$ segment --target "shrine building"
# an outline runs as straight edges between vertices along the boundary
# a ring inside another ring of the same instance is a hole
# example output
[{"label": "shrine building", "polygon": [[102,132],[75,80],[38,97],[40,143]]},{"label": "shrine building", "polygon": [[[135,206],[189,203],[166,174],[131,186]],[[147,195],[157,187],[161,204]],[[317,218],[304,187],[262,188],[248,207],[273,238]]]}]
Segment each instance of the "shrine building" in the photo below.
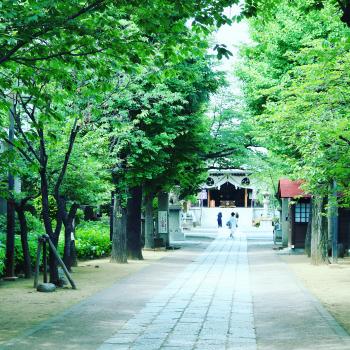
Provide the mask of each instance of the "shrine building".
[{"label": "shrine building", "polygon": [[236,169],[230,170],[213,170],[209,171],[209,176],[205,184],[202,185],[202,190],[198,198],[203,202],[199,203],[204,207],[215,208],[219,207],[224,208],[233,208],[237,207],[242,208],[248,208],[252,207],[252,202],[254,199],[254,186],[251,182],[255,182],[250,177],[251,173],[244,170]]}]

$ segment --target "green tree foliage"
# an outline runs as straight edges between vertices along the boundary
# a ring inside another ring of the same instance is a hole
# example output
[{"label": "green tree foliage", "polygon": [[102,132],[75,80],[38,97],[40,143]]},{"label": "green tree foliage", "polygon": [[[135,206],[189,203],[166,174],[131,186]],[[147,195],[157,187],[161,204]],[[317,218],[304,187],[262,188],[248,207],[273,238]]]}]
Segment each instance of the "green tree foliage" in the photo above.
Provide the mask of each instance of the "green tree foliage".
[{"label": "green tree foliage", "polygon": [[253,158],[255,153],[251,150],[254,145],[254,141],[252,137],[252,128],[243,107],[242,101],[242,97],[234,93],[229,87],[225,85],[219,89],[217,93],[212,96],[210,106],[208,113],[211,125],[210,151],[206,154],[207,162],[209,169],[250,167],[252,163],[248,164],[247,160]]},{"label": "green tree foliage", "polygon": [[201,175],[205,169],[205,155],[208,151],[209,129],[204,107],[210,93],[215,91],[221,83],[222,79],[220,75],[213,72],[209,63],[202,59],[188,60],[171,68],[172,72],[170,76],[161,76],[157,81],[146,72],[142,75],[128,77],[127,87],[117,92],[111,102],[111,109],[106,113],[112,117],[107,119],[113,124],[118,123],[129,123],[129,127],[125,127],[123,132],[119,132],[113,136],[114,151],[119,159],[118,166],[115,170],[115,177],[120,181],[122,186],[129,186],[145,185],[149,191],[155,193],[162,189],[167,189],[176,184],[181,184],[186,191],[195,190],[202,179]]},{"label": "green tree foliage", "polygon": [[[271,7],[267,15],[258,11],[250,22],[254,43],[242,49],[242,64],[238,69],[238,74],[243,82],[245,99],[255,131],[255,139],[269,150],[268,163],[274,165],[287,176],[306,180],[303,187],[313,194],[312,205],[312,218],[310,222],[311,261],[316,264],[327,260],[327,241],[332,235],[332,225],[325,225],[325,205],[332,209],[339,200],[341,205],[349,205],[349,172],[347,167],[349,152],[348,116],[349,50],[348,2],[327,0],[321,1],[291,1],[283,0],[275,7]],[[342,194],[340,200],[330,192],[330,184],[337,183],[337,190]],[[277,173],[275,166],[272,173]]]},{"label": "green tree foliage", "polygon": [[339,18],[341,13],[337,5],[330,1],[324,1],[321,7],[313,6],[313,2],[300,1],[293,5],[283,0],[274,13],[273,19],[263,22],[253,19],[251,25],[254,44],[242,49],[243,62],[237,72],[244,84],[245,99],[256,128],[256,140],[269,149],[273,157],[279,157],[288,168],[284,170],[287,175],[306,178],[310,189],[318,192],[327,191],[329,181],[336,179],[346,188],[344,179],[348,176],[345,163],[348,156],[347,112],[347,88],[348,80],[347,71],[348,67],[349,31]]},{"label": "green tree foliage", "polygon": [[[238,0],[164,1],[112,1],[98,0],[83,2],[74,1],[35,1],[3,1],[0,6],[0,113],[1,139],[13,148],[13,152],[7,152],[8,166],[14,174],[35,179],[33,188],[39,188],[45,230],[57,245],[62,222],[69,235],[71,221],[79,203],[103,200],[109,188],[105,173],[113,162],[110,158],[115,140],[121,139],[118,135],[130,130],[135,132],[127,142],[131,150],[138,154],[144,153],[137,163],[130,156],[128,168],[142,167],[144,174],[129,171],[124,177],[139,183],[139,177],[150,179],[166,169],[159,164],[148,168],[146,160],[159,159],[172,164],[169,157],[164,153],[158,157],[157,149],[176,148],[175,141],[181,132],[196,140],[186,128],[182,119],[182,131],[170,121],[161,133],[149,132],[156,137],[151,142],[142,136],[143,129],[136,126],[135,106],[123,104],[129,118],[117,118],[105,128],[103,121],[103,109],[110,110],[108,103],[123,84],[120,80],[131,79],[133,84],[140,84],[140,77],[146,77],[149,87],[141,83],[146,96],[137,96],[142,102],[134,101],[142,107],[140,122],[146,125],[171,114],[168,108],[184,108],[186,98],[195,92],[177,92],[162,81],[157,88],[152,80],[161,70],[163,75],[178,74],[173,68],[194,56],[203,57],[207,43],[201,39],[216,27],[232,20],[223,14],[223,9]],[[11,107],[15,110],[16,138],[13,142],[7,138],[8,112]],[[55,223],[50,216],[49,199],[51,195],[56,199],[57,215]],[[230,55],[224,47],[217,44],[216,49],[220,57]],[[186,125],[201,128],[202,122],[194,119]],[[149,81],[145,72],[151,68],[155,74],[151,72]],[[132,87],[126,86],[126,92],[133,94]],[[153,118],[146,117],[150,109]],[[53,274],[55,269],[51,266],[50,270]],[[189,19],[193,25],[189,29]],[[186,161],[192,164],[187,155]]]}]

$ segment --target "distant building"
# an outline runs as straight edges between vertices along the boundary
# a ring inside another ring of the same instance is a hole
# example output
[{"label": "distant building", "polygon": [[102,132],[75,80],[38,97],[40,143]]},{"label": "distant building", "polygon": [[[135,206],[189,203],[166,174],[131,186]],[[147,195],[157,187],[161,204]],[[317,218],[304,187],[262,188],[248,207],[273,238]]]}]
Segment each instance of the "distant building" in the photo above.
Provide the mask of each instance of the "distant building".
[{"label": "distant building", "polygon": [[305,248],[305,239],[311,208],[310,204],[311,196],[303,191],[301,188],[303,181],[299,180],[294,181],[287,179],[279,179],[277,196],[281,199],[281,219],[280,217],[282,232],[282,244],[284,247],[299,248]]},{"label": "distant building", "polygon": [[199,194],[197,203],[192,207],[190,211],[193,218],[194,224],[204,227],[213,228],[217,226],[217,216],[221,211],[223,224],[225,226],[226,221],[230,218],[231,212],[239,213],[239,223],[241,227],[251,228],[254,219],[262,217],[264,212],[261,204],[257,206],[256,203],[257,193],[261,190],[259,182],[255,179],[251,171],[239,169],[228,169],[226,170],[210,170],[206,182],[201,186],[201,190]]},{"label": "distant building", "polygon": [[217,207],[228,208],[232,208],[236,207],[247,208],[251,207],[254,199],[254,192],[256,189],[253,183],[254,182],[250,177],[251,173],[240,169],[234,169],[230,170],[213,170],[209,171],[209,176],[205,184],[202,185],[202,190],[200,197],[203,206],[213,208]]}]

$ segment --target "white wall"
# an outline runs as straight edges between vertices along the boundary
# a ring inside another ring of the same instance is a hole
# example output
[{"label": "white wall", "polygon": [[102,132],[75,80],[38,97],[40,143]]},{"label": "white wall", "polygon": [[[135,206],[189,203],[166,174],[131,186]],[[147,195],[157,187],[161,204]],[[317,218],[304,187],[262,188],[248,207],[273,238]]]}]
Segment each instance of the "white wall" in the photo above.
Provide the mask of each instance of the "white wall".
[{"label": "white wall", "polygon": [[226,225],[227,220],[228,221],[230,217],[232,212],[238,213],[239,215],[238,223],[239,227],[243,227],[248,228],[252,227],[252,217],[253,213],[251,208],[209,208],[205,207],[203,208],[191,208],[190,210],[193,214],[196,219],[196,224],[199,225],[201,221],[201,227],[213,228],[217,227],[217,216],[220,211],[223,215],[222,217],[223,227],[227,226]]}]

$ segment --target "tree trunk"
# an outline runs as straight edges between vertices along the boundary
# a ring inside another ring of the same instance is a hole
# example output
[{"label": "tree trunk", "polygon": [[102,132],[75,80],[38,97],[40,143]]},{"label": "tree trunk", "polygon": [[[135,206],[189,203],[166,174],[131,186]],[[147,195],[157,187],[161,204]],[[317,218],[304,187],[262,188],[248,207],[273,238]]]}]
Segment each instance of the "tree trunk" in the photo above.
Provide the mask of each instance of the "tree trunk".
[{"label": "tree trunk", "polygon": [[154,248],[154,230],[153,209],[153,194],[149,194],[145,196],[145,248]]},{"label": "tree trunk", "polygon": [[316,265],[324,263],[327,261],[327,230],[326,219],[323,214],[324,206],[324,197],[314,197],[312,203],[313,203],[312,207],[311,240],[311,262]]},{"label": "tree trunk", "polygon": [[122,206],[121,201],[120,195],[116,193],[113,203],[113,209],[111,213],[113,221],[112,246],[111,258],[111,262],[122,263],[127,263],[127,255],[126,232],[126,219],[127,221],[126,209]]},{"label": "tree trunk", "polygon": [[[15,182],[13,174],[9,171],[8,178],[8,186],[9,198],[7,201],[7,224],[6,247],[5,272],[5,277],[14,277],[15,271],[15,204],[13,196]],[[11,109],[9,117],[10,121],[9,128],[9,139],[12,143],[14,140],[14,117],[16,112],[14,104]],[[8,148],[12,151],[13,147],[11,144]]]},{"label": "tree trunk", "polygon": [[74,218],[73,223],[73,233],[74,239],[71,240],[71,266],[73,267],[77,267],[78,265],[77,253],[75,243],[75,235],[76,221]]},{"label": "tree trunk", "polygon": [[142,260],[143,258],[142,254],[141,227],[141,214],[142,194],[142,190],[141,186],[130,188],[129,193],[130,197],[128,198],[127,205],[127,242],[128,258],[136,260]]},{"label": "tree trunk", "polygon": [[15,261],[14,263],[15,255],[15,209],[14,202],[11,192],[10,197],[7,201],[7,228],[6,245],[6,249],[5,272],[5,277],[14,277],[15,273]]},{"label": "tree trunk", "polygon": [[28,229],[26,220],[24,207],[20,205],[19,204],[16,208],[17,213],[20,226],[21,238],[21,242],[24,260],[24,272],[25,278],[31,278],[32,274],[31,263],[31,259],[29,250],[28,239]]},{"label": "tree trunk", "polygon": [[64,249],[63,260],[66,266],[68,271],[71,272],[71,236],[73,228],[72,223],[72,221],[65,223],[65,230],[64,239],[65,237]]},{"label": "tree trunk", "polygon": [[[42,215],[45,229],[46,233],[50,238],[56,248],[58,244],[58,235],[60,234],[54,234],[49,213],[49,203],[48,184],[46,176],[46,169],[42,167],[40,171],[41,183],[41,188],[42,210]],[[50,282],[59,285],[59,278],[57,266],[56,258],[51,248],[50,247],[49,262],[50,278]],[[56,233],[56,229],[55,232]]]},{"label": "tree trunk", "polygon": [[68,214],[65,211],[63,221],[65,228],[65,240],[64,251],[63,260],[69,272],[71,272],[72,260],[71,248],[72,244],[72,236],[74,229],[73,224],[77,209],[78,209],[78,205],[74,203],[72,205]]},{"label": "tree trunk", "polygon": [[312,198],[310,201],[311,211],[310,209],[309,219],[307,227],[306,235],[305,240],[305,252],[309,258],[310,256],[311,258],[311,240],[312,222],[312,208],[313,204],[312,203]]},{"label": "tree trunk", "polygon": [[329,185],[328,208],[328,249],[331,253],[332,257],[332,263],[337,263],[338,258],[339,254],[338,248],[339,240],[339,230],[338,207],[338,200],[337,185],[335,181],[334,181]]}]

